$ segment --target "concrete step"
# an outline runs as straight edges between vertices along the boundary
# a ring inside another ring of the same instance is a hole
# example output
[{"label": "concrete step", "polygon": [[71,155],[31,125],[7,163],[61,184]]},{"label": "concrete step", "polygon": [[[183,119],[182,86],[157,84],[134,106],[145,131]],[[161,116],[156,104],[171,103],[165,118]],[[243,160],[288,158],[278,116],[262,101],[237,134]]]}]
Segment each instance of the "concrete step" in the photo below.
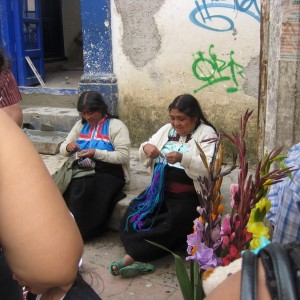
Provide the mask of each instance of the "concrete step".
[{"label": "concrete step", "polygon": [[23,123],[25,127],[36,130],[42,130],[42,127],[46,127],[50,128],[54,131],[69,132],[77,121],[80,119],[78,112],[76,108],[65,108],[45,106],[35,106],[31,107],[23,108]]},{"label": "concrete step", "polygon": [[[25,128],[23,130],[25,134],[26,134],[33,144],[38,152],[38,153],[42,154],[46,154],[53,155],[58,153],[61,144],[65,139],[68,133],[66,132],[47,130],[42,131],[40,130],[33,130]],[[45,125],[42,124],[42,129]]]},{"label": "concrete step", "polygon": [[72,108],[76,108],[77,101],[79,93],[78,87],[74,88],[65,88],[33,87],[19,87],[22,97],[21,106],[25,108],[27,107],[40,106],[61,107]]}]

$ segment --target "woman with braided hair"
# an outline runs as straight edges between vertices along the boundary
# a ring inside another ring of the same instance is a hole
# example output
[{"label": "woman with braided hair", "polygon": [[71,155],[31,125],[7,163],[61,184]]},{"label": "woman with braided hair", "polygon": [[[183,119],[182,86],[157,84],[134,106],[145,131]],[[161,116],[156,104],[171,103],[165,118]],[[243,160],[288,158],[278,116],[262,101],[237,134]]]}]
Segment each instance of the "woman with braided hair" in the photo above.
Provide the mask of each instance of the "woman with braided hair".
[{"label": "woman with braided hair", "polygon": [[151,185],[140,196],[132,200],[122,221],[121,238],[127,253],[120,261],[112,262],[110,269],[112,275],[120,275],[124,277],[131,277],[153,271],[154,266],[147,262],[160,258],[168,253],[144,240],[149,240],[164,246],[172,251],[185,245],[187,234],[192,233],[193,221],[198,215],[196,208],[199,204],[197,190],[200,190],[199,177],[207,175],[207,171],[202,161],[196,144],[200,145],[206,156],[209,164],[214,152],[214,143],[202,142],[206,139],[217,137],[215,127],[206,119],[196,98],[188,94],[183,94],[175,98],[168,108],[170,122],[162,127],[146,142],[140,145],[139,154],[141,163],[146,167],[150,167],[153,174]]}]

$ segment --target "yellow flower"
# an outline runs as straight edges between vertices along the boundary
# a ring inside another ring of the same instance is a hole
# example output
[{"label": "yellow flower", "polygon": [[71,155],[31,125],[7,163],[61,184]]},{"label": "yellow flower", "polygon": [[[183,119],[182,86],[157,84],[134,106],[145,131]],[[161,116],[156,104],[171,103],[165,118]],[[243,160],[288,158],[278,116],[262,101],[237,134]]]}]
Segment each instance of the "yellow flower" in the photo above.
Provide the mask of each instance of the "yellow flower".
[{"label": "yellow flower", "polygon": [[263,211],[265,209],[266,212],[269,211],[270,207],[271,209],[271,203],[268,199],[264,198],[261,198],[259,202],[258,201],[255,207],[260,209],[260,211]]},{"label": "yellow flower", "polygon": [[266,227],[263,222],[256,222],[249,225],[248,223],[247,231],[252,233],[252,239],[250,243],[250,247],[251,249],[255,249],[259,247],[260,245],[260,237],[264,237],[268,239],[269,239],[269,228]]},{"label": "yellow flower", "polygon": [[253,238],[250,243],[250,250],[254,250],[260,247],[260,238]]},{"label": "yellow flower", "polygon": [[271,206],[271,202],[267,199],[265,198],[261,198],[259,202],[257,202],[256,206],[251,211],[250,217],[249,218],[248,225],[250,225],[257,222],[262,222],[266,214],[269,210]]},{"label": "yellow flower", "polygon": [[264,236],[268,238],[269,228],[265,226],[263,222],[257,222],[249,225],[248,224],[247,231],[253,233],[253,237],[257,237]]},{"label": "yellow flower", "polygon": [[272,180],[270,179],[268,179],[264,182],[263,187],[264,189],[268,189],[270,186],[272,182]]}]

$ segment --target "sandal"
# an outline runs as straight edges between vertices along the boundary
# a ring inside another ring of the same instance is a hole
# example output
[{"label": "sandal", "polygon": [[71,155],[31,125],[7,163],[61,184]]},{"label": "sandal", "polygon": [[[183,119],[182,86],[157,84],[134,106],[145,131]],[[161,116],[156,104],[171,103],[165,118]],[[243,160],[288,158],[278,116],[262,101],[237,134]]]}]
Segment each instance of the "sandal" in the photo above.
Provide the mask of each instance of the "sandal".
[{"label": "sandal", "polygon": [[124,267],[119,270],[119,274],[123,277],[126,278],[133,277],[149,273],[150,272],[154,271],[154,267],[153,265],[149,263],[146,263],[135,261],[128,266]]},{"label": "sandal", "polygon": [[[113,276],[117,276],[120,275],[120,270],[125,267],[124,264],[124,258],[120,259],[122,260],[117,261],[113,261],[110,265],[110,271]],[[115,269],[112,267],[116,267]]]}]

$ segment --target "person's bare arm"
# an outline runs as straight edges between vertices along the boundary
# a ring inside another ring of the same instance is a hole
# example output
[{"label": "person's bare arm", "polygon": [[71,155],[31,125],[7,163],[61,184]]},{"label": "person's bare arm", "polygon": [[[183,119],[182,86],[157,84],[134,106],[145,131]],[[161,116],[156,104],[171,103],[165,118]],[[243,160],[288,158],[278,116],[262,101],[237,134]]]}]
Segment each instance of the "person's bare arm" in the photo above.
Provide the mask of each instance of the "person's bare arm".
[{"label": "person's bare arm", "polygon": [[1,108],[18,124],[19,127],[22,127],[23,121],[23,115],[21,107],[19,103],[17,103],[15,104]]},{"label": "person's bare arm", "polygon": [[83,243],[78,228],[67,207],[59,191],[47,170],[42,160],[27,137],[22,131],[4,112],[0,110],[0,135],[2,140],[0,150],[0,243],[5,257],[15,276],[30,284],[32,282],[51,287],[70,284],[75,277],[78,270],[78,263],[83,253]]},{"label": "person's bare arm", "polygon": [[[229,300],[237,300],[241,299],[240,292],[241,294],[241,271],[239,271],[228,277],[215,288],[204,300],[216,300],[220,299]],[[258,263],[258,282],[257,299],[262,300],[271,300],[270,294],[266,285],[266,278],[265,271],[262,264],[261,260],[259,258]]]}]

